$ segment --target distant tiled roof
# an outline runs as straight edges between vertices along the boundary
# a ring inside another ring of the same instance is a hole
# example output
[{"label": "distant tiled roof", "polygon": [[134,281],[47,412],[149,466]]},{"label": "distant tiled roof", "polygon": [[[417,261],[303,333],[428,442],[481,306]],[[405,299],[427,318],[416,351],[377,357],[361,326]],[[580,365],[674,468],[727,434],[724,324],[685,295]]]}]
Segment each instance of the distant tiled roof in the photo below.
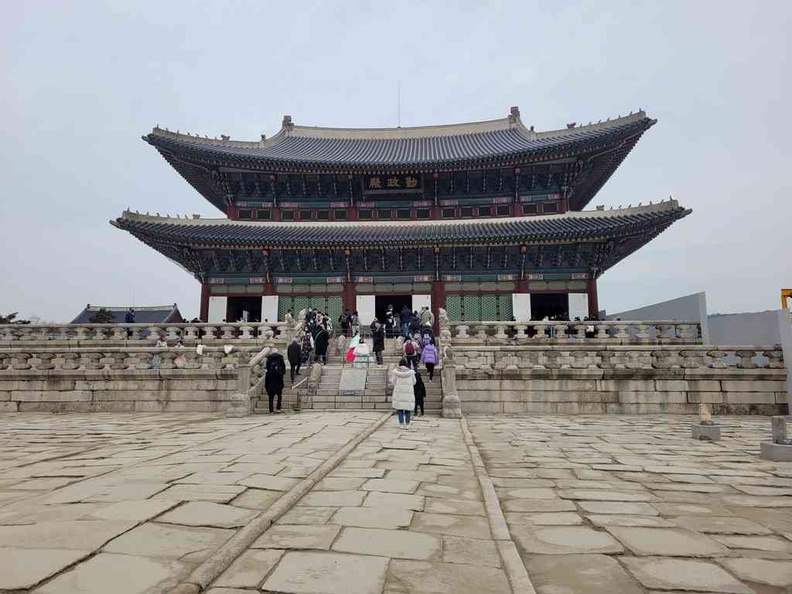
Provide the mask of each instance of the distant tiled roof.
[{"label": "distant tiled roof", "polygon": [[[170,305],[133,307],[135,314],[135,323],[180,323],[183,319],[176,303]],[[71,323],[76,324],[84,324],[91,323],[91,319],[100,309],[104,309],[112,314],[113,319],[110,323],[121,323],[125,322],[125,316],[130,306],[122,307],[100,306],[89,305],[77,315]]]},{"label": "distant tiled roof", "polygon": [[182,219],[125,213],[110,224],[128,231],[146,243],[151,243],[197,247],[237,248],[262,247],[286,248],[301,247],[380,247],[398,245],[489,244],[606,238],[637,234],[643,231],[659,232],[691,212],[671,200],[656,205],[607,211],[570,212],[565,214],[528,217],[436,221],[328,223],[310,222],[291,223],[283,222],[247,222],[224,219]]},{"label": "distant tiled roof", "polygon": [[545,132],[537,132],[524,126],[520,120],[519,111],[515,107],[509,117],[495,120],[456,125],[382,129],[350,129],[295,126],[287,115],[281,129],[274,137],[256,142],[233,141],[226,138],[220,140],[174,132],[157,127],[143,139],[165,153],[189,153],[191,157],[227,164],[232,162],[259,167],[306,166],[355,169],[449,167],[474,162],[516,159],[529,155],[576,153],[601,148],[605,143],[622,140],[634,135],[639,136],[655,122],[642,111],[606,122]]}]

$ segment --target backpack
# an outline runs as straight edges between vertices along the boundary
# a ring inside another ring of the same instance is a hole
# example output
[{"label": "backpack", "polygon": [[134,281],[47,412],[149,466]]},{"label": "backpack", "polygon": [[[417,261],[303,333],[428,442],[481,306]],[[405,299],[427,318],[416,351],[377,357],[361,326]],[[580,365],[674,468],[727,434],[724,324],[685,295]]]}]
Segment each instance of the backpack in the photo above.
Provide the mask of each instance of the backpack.
[{"label": "backpack", "polygon": [[415,347],[412,339],[405,344],[405,355],[410,356],[414,356],[415,354]]}]

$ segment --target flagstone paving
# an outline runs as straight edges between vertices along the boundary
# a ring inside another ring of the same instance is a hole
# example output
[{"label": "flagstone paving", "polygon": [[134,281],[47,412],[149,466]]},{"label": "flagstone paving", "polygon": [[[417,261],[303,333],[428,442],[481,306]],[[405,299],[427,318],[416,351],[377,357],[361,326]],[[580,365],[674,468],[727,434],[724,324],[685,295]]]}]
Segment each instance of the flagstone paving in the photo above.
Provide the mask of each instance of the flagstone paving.
[{"label": "flagstone paving", "polygon": [[510,531],[538,594],[679,591],[749,593],[792,593],[792,463],[770,462],[758,458],[760,441],[769,439],[769,418],[719,417],[722,439],[717,442],[701,442],[690,439],[691,417],[649,415],[645,416],[613,416],[467,417],[467,422],[496,489]]},{"label": "flagstone paving", "polygon": [[[759,460],[758,443],[769,435],[769,419],[719,417],[723,438],[714,444],[690,439],[690,417],[649,415],[645,416],[469,416],[467,422],[493,484],[512,539],[539,594],[596,593],[720,592],[770,594],[792,591],[792,464]],[[352,439],[374,425],[380,413],[307,413],[226,420],[215,415],[160,414],[86,415],[8,414],[0,417],[0,591],[62,594],[168,592],[253,520]],[[391,418],[358,446],[220,573],[206,591],[211,594],[274,592],[289,594],[480,594],[512,593],[497,524],[492,525],[459,420],[420,418],[405,432]]]},{"label": "flagstone paving", "polygon": [[224,571],[210,588],[211,594],[223,594],[222,588],[233,584],[242,592],[262,591],[295,594],[330,594],[352,592],[363,594],[429,594],[451,592],[462,594],[507,594],[512,592],[485,510],[484,500],[458,420],[419,418],[408,431],[399,429],[395,416],[360,444],[337,468],[321,481],[255,542],[245,555],[257,550],[285,553],[274,565],[262,565],[259,572],[251,572],[248,558]]},{"label": "flagstone paving", "polygon": [[[317,413],[225,419],[214,415],[184,414],[122,414],[60,415],[27,413],[0,416],[0,590],[66,594],[167,592],[253,518],[283,495],[283,491],[308,475],[339,449],[381,417],[380,413]],[[250,583],[251,574],[273,567],[284,552],[252,549],[232,567],[241,577],[226,584]],[[301,536],[328,549],[338,524],[325,527],[326,534]],[[291,538],[295,547],[302,543],[295,533]],[[283,549],[288,545],[288,537],[281,535]]]}]

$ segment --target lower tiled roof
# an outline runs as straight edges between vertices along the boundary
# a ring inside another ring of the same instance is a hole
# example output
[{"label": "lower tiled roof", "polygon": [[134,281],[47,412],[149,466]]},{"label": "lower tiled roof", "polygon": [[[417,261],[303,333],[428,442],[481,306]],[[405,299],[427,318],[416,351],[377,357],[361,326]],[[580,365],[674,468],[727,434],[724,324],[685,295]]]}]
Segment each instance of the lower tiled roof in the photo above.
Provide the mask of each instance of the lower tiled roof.
[{"label": "lower tiled roof", "polygon": [[607,211],[572,212],[560,215],[469,220],[392,222],[314,223],[245,222],[223,219],[183,219],[132,214],[128,212],[110,224],[127,231],[145,242],[200,247],[276,248],[423,246],[455,244],[507,244],[617,237],[651,231],[660,231],[691,212],[672,200],[653,206]]}]

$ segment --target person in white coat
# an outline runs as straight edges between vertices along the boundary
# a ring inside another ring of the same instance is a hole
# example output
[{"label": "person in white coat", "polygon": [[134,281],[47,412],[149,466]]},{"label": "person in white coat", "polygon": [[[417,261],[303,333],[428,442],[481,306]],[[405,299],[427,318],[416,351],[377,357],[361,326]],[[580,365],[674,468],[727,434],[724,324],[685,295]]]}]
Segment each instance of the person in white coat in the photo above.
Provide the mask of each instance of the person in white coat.
[{"label": "person in white coat", "polygon": [[406,359],[402,358],[399,363],[399,366],[390,372],[390,381],[393,386],[392,403],[392,407],[397,410],[399,424],[402,429],[408,429],[410,422],[410,415],[415,406],[414,386],[416,382],[415,373],[410,367]]}]

